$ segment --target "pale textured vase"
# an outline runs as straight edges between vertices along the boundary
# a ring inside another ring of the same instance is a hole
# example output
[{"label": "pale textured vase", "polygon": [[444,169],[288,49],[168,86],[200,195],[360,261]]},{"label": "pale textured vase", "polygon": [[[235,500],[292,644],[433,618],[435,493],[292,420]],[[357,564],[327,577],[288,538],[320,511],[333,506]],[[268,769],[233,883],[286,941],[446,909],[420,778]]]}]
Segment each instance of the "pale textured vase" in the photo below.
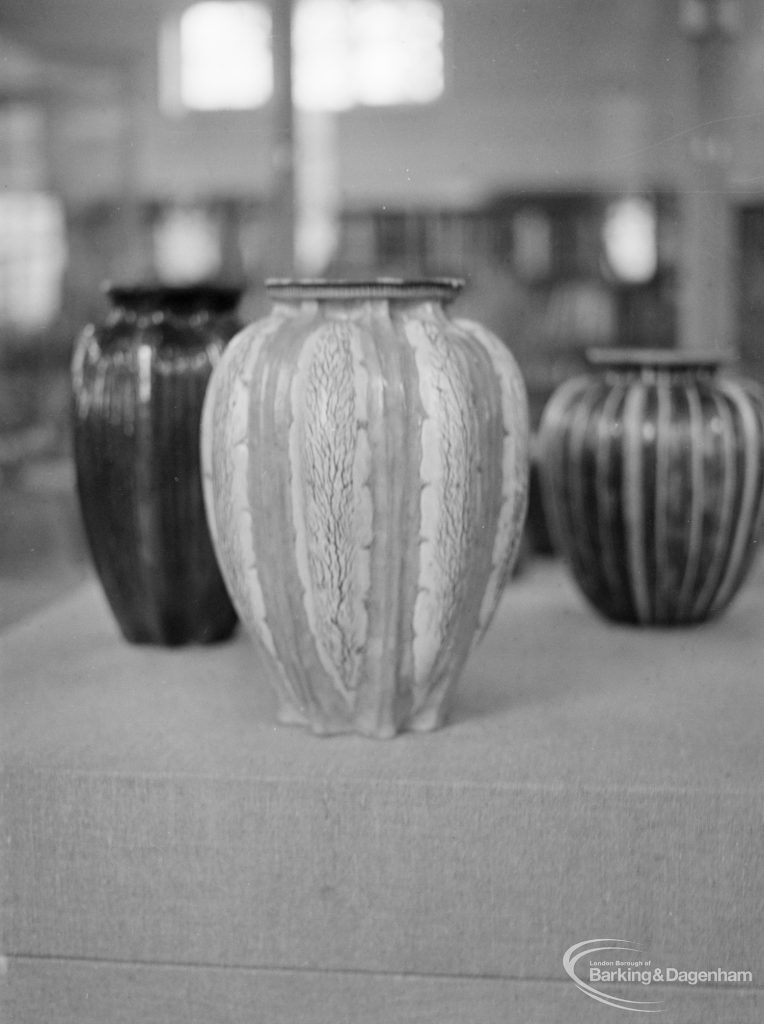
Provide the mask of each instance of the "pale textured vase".
[{"label": "pale textured vase", "polygon": [[324,733],[353,732],[384,738],[403,730],[429,731],[443,724],[452,692],[474,642],[487,628],[518,552],[526,509],[528,473],[528,413],[524,384],[512,355],[500,340],[473,322],[449,319],[445,304],[457,295],[461,282],[438,279],[429,281],[313,282],[270,281],[273,312],[235,337],[212,375],[202,417],[202,465],[206,508],[219,563],[243,625],[265,652],[280,702],[279,720]]},{"label": "pale textured vase", "polygon": [[550,399],[542,417],[539,449],[544,501],[556,545],[566,559],[576,582],[594,607],[611,619],[645,625],[676,625],[698,623],[720,614],[736,596],[751,567],[764,515],[764,400],[759,387],[724,370],[716,357],[663,350],[608,350],[591,352],[592,372],[564,382]]}]

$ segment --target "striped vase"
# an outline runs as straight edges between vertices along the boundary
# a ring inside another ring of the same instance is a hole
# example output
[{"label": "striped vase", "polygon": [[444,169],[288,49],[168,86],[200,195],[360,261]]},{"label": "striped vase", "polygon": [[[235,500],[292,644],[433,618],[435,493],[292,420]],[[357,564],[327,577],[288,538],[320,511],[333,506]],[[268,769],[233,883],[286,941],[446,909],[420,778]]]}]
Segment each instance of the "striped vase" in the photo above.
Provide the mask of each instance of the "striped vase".
[{"label": "striped vase", "polygon": [[544,503],[556,544],[585,596],[601,612],[612,619],[642,624],[684,624],[702,621],[720,613],[737,593],[750,567],[764,511],[764,403],[757,387],[721,371],[719,359],[665,350],[610,350],[591,351],[592,373],[566,382],[551,396],[542,416],[539,438]]},{"label": "striped vase", "polygon": [[449,319],[443,305],[458,293],[460,282],[437,278],[429,281],[314,282],[271,281],[267,286],[274,305],[270,315],[237,335],[212,376],[202,420],[202,459],[207,510],[220,564],[242,622],[264,652],[280,702],[279,721],[307,726],[317,733],[355,732],[384,738],[405,729],[428,731],[443,723],[449,696],[474,641],[488,625],[519,546],[526,506],[528,429],[525,389],[514,359],[500,341],[475,323]]},{"label": "striped vase", "polygon": [[77,485],[86,535],[103,589],[124,637],[131,642],[169,645],[220,640],[231,633],[237,621],[212,549],[203,501],[199,460],[199,426],[204,395],[212,369],[237,326],[234,313],[240,290],[221,286],[163,287],[159,286],[110,287],[111,312],[105,322],[86,328],[76,343],[72,362],[73,432]]}]

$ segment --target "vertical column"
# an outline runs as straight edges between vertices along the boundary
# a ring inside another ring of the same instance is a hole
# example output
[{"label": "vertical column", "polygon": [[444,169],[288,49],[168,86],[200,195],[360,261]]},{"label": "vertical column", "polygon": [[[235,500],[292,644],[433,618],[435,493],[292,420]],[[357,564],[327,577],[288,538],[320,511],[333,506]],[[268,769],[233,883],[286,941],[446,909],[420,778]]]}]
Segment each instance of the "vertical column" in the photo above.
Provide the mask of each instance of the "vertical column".
[{"label": "vertical column", "polygon": [[296,200],[296,243],[295,262],[298,273],[308,276],[321,276],[336,252],[339,233],[339,215],[340,205],[336,114],[330,111],[318,110],[298,111],[296,121],[296,165],[295,178]]},{"label": "vertical column", "polygon": [[272,154],[272,174],[268,215],[268,251],[263,255],[267,273],[274,275],[289,275],[293,272],[295,237],[295,213],[294,116],[292,80],[292,12],[293,0],[272,0],[272,13],[274,80],[272,134],[270,143]]},{"label": "vertical column", "polygon": [[690,42],[694,104],[694,129],[690,138],[686,176],[682,184],[682,209],[683,239],[680,268],[679,343],[681,348],[727,353],[736,347],[733,240],[733,224],[729,187],[732,147],[730,124],[729,76],[734,49],[732,41],[737,32],[739,17],[738,0],[682,0],[680,7],[680,25]]},{"label": "vertical column", "polygon": [[122,281],[137,281],[151,276],[153,272],[152,240],[146,229],[142,209],[140,178],[140,160],[142,125],[146,115],[145,108],[146,100],[143,83],[147,77],[145,61],[140,60],[129,62],[120,69],[118,86],[121,104],[119,146],[119,166],[120,170],[117,229],[119,238],[114,266],[105,269],[106,273]]}]

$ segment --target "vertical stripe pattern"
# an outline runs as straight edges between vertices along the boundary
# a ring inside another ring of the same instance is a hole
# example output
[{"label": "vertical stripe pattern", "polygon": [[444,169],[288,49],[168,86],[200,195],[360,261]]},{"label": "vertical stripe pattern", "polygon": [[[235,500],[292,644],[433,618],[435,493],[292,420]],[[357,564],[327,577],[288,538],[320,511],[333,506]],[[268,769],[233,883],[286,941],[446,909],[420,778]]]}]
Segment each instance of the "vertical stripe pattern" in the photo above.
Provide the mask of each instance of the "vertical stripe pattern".
[{"label": "vertical stripe pattern", "polygon": [[200,419],[207,383],[227,340],[213,317],[206,316],[201,298],[191,310],[191,294],[183,289],[181,309],[175,308],[172,291],[155,295],[151,304],[143,291],[131,300],[104,325],[86,330],[76,343],[72,364],[72,417],[78,494],[86,534],[97,573],[123,635],[131,641],[169,645],[220,640],[231,633],[237,619],[217,564],[204,509],[199,454]]},{"label": "vertical stripe pattern", "polygon": [[540,463],[544,503],[555,541],[587,599],[608,618],[644,624],[678,624],[702,621],[723,611],[746,578],[761,528],[764,485],[764,400],[755,386],[739,383],[705,363],[659,361],[652,366],[647,358],[642,365],[614,365],[600,373],[567,382],[552,396],[543,414],[540,430]]},{"label": "vertical stripe pattern", "polygon": [[388,294],[382,291],[329,301],[295,298],[276,306],[271,317],[245,330],[232,343],[210,381],[203,420],[202,445],[207,505],[219,558],[235,604],[247,629],[263,644],[273,664],[272,680],[281,700],[281,721],[306,724],[318,733],[356,732],[385,738],[405,729],[429,730],[440,725],[476,632],[487,627],[500,593],[500,581],[517,553],[527,494],[527,412],[524,387],[514,361],[498,339],[447,319],[437,295],[411,299]]}]

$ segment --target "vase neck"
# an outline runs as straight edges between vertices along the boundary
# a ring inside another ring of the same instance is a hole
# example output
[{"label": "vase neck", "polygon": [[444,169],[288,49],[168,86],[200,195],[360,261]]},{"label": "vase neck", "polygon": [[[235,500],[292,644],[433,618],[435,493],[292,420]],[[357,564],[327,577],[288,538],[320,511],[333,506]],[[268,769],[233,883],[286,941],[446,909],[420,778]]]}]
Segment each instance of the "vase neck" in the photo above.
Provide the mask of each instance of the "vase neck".
[{"label": "vase neck", "polygon": [[171,316],[181,318],[188,318],[199,315],[210,315],[219,316],[233,313],[241,296],[241,289],[234,286],[210,284],[181,286],[147,284],[131,285],[108,285],[106,293],[115,310],[137,318]]},{"label": "vase neck", "polygon": [[652,366],[634,367],[612,367],[600,368],[606,381],[611,384],[631,382],[639,382],[647,384],[659,384],[664,383],[679,384],[693,382],[711,381],[717,378],[720,369],[715,366],[707,366],[703,364],[691,367]]},{"label": "vase neck", "polygon": [[268,295],[276,302],[293,304],[312,303],[339,303],[400,302],[418,302],[429,301],[441,304],[455,299],[463,287],[463,281],[453,278],[404,279],[400,278],[378,278],[369,280],[323,279],[270,279],[265,282]]},{"label": "vase neck", "polygon": [[596,369],[604,373],[609,380],[640,380],[647,381],[713,378],[729,359],[723,354],[716,352],[694,352],[682,350],[667,349],[594,348],[587,351],[588,362]]}]

